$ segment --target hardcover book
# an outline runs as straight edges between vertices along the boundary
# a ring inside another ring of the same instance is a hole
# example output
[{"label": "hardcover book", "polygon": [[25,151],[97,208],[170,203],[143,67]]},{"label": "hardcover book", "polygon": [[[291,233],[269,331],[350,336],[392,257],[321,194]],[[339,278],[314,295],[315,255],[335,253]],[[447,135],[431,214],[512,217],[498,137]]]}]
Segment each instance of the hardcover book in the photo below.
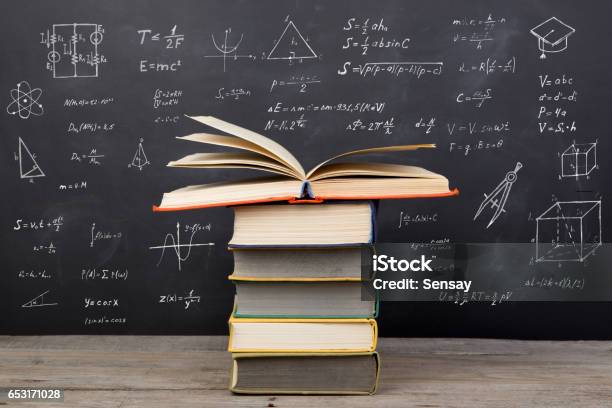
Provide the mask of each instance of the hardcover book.
[{"label": "hardcover book", "polygon": [[377,298],[367,299],[368,293],[362,293],[362,286],[360,282],[335,282],[331,281],[315,282],[268,282],[241,280],[233,279],[236,289],[234,316],[242,318],[371,318],[376,317],[378,309]]},{"label": "hardcover book", "polygon": [[450,191],[448,181],[444,176],[419,167],[400,164],[338,161],[349,157],[406,151],[436,147],[432,144],[424,144],[378,147],[356,150],[339,154],[320,163],[307,172],[293,155],[285,148],[271,139],[252,131],[210,116],[195,116],[190,118],[230,135],[199,133],[184,136],[179,139],[238,149],[244,152],[195,153],[169,163],[168,167],[199,168],[242,168],[272,173],[278,177],[250,180],[246,180],[189,186],[164,194],[160,206],[154,207],[154,211],[173,211],[199,208],[302,199],[329,200],[352,200],[390,198],[408,198],[446,196],[457,194],[456,190]]},{"label": "hardcover book", "polygon": [[344,246],[358,246],[372,243],[374,239],[374,207],[370,201],[363,202],[337,203],[311,205],[264,204],[234,207],[235,216],[234,223],[234,232],[229,244],[229,248],[236,247],[308,247]]},{"label": "hardcover book", "polygon": [[373,251],[371,245],[354,247],[316,248],[277,248],[264,250],[249,248],[231,248],[234,260],[234,270],[228,278],[247,281],[361,281],[361,273],[362,255],[371,258]]},{"label": "hardcover book", "polygon": [[349,395],[374,394],[377,388],[380,369],[378,354],[374,353],[336,353],[332,354],[316,353],[307,355],[296,353],[280,353],[272,354],[250,353],[234,353],[230,381],[230,390],[235,393],[260,394],[344,394]]},{"label": "hardcover book", "polygon": [[273,353],[292,352],[299,353],[336,352],[372,352],[376,349],[377,335],[377,327],[375,319],[265,319],[237,318],[233,316],[229,319],[230,333],[228,352],[246,352]]}]

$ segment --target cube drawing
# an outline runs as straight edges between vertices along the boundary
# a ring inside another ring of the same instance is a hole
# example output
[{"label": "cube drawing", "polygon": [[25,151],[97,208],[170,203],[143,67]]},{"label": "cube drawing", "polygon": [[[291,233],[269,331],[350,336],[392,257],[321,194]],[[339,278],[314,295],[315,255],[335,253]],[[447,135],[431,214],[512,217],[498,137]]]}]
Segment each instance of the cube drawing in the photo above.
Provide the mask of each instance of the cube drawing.
[{"label": "cube drawing", "polygon": [[588,175],[597,165],[596,150],[596,143],[591,143],[577,144],[575,143],[570,146],[562,153],[561,157],[562,177],[575,177]]},{"label": "cube drawing", "polygon": [[569,201],[565,202],[556,202],[536,219],[536,262],[550,261],[554,262],[565,261],[575,261],[582,262],[602,244],[601,231],[601,201]]}]

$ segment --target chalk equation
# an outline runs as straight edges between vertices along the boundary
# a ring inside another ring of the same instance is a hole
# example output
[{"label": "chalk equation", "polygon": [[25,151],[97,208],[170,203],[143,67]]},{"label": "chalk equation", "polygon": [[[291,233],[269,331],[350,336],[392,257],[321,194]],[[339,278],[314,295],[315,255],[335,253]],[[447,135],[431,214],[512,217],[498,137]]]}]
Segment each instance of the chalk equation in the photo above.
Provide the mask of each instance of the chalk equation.
[{"label": "chalk equation", "polygon": [[196,294],[195,290],[191,289],[191,290],[187,292],[183,295],[179,295],[175,293],[173,294],[169,294],[159,295],[159,299],[158,303],[172,304],[173,303],[182,303],[184,306],[184,310],[187,310],[192,304],[196,303],[200,304],[201,296]]}]

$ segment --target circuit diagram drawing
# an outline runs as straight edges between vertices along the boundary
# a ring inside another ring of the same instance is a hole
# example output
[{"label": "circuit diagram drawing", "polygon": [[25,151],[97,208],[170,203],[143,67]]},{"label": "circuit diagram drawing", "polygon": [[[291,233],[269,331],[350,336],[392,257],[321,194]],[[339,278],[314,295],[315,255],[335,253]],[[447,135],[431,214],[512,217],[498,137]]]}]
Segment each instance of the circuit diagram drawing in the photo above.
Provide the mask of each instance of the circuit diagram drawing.
[{"label": "circuit diagram drawing", "polygon": [[53,24],[50,30],[41,33],[41,43],[48,49],[46,69],[52,72],[54,78],[82,78],[99,76],[99,66],[107,61],[100,48],[104,37],[104,30],[103,25],[87,23],[73,23],[69,24]]}]

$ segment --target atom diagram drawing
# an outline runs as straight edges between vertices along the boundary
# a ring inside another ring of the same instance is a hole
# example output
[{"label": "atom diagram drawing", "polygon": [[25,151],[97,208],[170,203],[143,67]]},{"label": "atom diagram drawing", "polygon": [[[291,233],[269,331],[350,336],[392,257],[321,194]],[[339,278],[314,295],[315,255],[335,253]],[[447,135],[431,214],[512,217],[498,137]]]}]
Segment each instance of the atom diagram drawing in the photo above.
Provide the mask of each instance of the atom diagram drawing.
[{"label": "atom diagram drawing", "polygon": [[38,101],[41,96],[42,92],[41,88],[37,88],[31,89],[30,84],[26,81],[22,81],[17,84],[16,88],[11,89],[10,93],[12,100],[6,109],[8,114],[13,115],[17,115],[22,119],[28,119],[31,115],[38,116],[44,114],[43,105],[38,102]]}]

